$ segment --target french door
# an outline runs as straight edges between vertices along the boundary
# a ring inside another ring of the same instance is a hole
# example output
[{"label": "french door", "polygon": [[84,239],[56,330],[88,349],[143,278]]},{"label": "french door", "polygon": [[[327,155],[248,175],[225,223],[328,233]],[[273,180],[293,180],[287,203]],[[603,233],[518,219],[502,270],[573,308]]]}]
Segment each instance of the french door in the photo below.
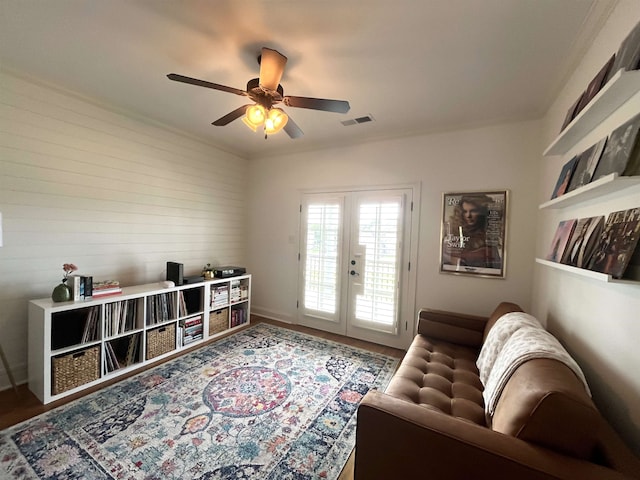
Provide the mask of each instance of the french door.
[{"label": "french door", "polygon": [[301,205],[301,230],[298,320],[300,324],[327,331],[400,348],[406,348],[413,337],[415,294],[415,274],[411,270],[411,262],[417,242],[413,241],[413,199],[416,188],[409,187],[385,189],[303,194]]}]

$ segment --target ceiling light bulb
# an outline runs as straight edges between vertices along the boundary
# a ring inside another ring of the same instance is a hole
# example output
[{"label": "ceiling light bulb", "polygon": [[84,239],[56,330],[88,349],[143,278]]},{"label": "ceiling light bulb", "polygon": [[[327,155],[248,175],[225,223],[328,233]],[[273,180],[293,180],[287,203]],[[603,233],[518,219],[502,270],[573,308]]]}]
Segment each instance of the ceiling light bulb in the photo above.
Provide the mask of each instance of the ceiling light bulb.
[{"label": "ceiling light bulb", "polygon": [[262,125],[264,123],[266,116],[266,109],[261,105],[257,104],[251,106],[247,108],[246,115],[243,119],[247,125],[255,131],[257,127]]},{"label": "ceiling light bulb", "polygon": [[288,117],[286,113],[282,110],[278,108],[273,108],[269,110],[268,115],[265,121],[265,130],[267,134],[271,134],[279,132],[288,122]]},{"label": "ceiling light bulb", "polygon": [[242,119],[243,123],[249,128],[253,131],[255,132],[257,131],[257,127],[254,125],[248,120],[246,116],[245,115]]}]

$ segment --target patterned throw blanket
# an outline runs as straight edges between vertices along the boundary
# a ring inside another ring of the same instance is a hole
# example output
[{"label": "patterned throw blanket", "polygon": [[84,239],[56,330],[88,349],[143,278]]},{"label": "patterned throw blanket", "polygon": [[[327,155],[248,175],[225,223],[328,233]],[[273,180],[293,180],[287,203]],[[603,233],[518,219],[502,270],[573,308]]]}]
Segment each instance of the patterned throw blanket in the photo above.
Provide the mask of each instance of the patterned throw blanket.
[{"label": "patterned throw blanket", "polygon": [[555,337],[545,330],[535,318],[527,314],[519,313],[505,315],[498,320],[488,335],[477,362],[481,378],[485,388],[483,393],[486,414],[493,416],[502,392],[509,379],[519,366],[530,360],[540,358],[554,359],[563,363],[570,368],[583,383],[587,392],[590,396],[590,391],[583,373],[581,369]]}]

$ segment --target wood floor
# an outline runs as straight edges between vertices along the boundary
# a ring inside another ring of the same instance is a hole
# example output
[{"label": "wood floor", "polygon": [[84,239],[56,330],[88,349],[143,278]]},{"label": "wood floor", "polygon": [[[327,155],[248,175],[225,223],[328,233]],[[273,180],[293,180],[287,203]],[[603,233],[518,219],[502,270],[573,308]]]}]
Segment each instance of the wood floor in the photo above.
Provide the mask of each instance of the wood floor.
[{"label": "wood floor", "polygon": [[[127,377],[123,376],[61,400],[44,405],[29,391],[26,384],[19,385],[17,394],[12,388],[0,392],[0,430],[4,429],[62,405],[121,380]],[[401,350],[355,339],[296,325],[290,325],[252,315],[251,320],[253,325],[261,322],[268,323],[317,336],[326,339],[346,344],[351,346],[394,357],[399,359],[403,357],[405,352]],[[353,454],[352,454],[338,480],[353,480]],[[162,360],[158,364],[169,360],[184,353],[184,351],[179,354]],[[141,371],[137,371],[126,376],[131,376]]]}]

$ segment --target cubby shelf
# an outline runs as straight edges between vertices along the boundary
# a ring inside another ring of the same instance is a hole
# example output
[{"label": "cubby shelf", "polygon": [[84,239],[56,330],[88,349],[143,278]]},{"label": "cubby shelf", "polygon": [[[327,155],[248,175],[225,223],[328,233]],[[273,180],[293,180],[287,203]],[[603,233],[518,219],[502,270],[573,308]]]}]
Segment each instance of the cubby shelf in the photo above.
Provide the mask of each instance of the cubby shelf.
[{"label": "cubby shelf", "polygon": [[[125,287],[120,295],[72,302],[55,303],[49,298],[30,301],[28,337],[29,355],[29,389],[45,404],[59,399],[135,370],[228,333],[248,324],[250,320],[250,299],[251,275],[240,276],[166,288],[159,284],[153,284]],[[235,293],[213,307],[212,289],[226,285],[228,293]],[[133,301],[136,306],[133,317],[125,315],[124,301]],[[210,316],[215,318],[215,331],[209,328],[211,324]]]},{"label": "cubby shelf", "polygon": [[560,155],[565,154],[583,138],[619,108],[634,95],[640,91],[640,70],[625,71],[620,69],[607,83],[580,113],[572,120],[544,152],[543,156]]}]

